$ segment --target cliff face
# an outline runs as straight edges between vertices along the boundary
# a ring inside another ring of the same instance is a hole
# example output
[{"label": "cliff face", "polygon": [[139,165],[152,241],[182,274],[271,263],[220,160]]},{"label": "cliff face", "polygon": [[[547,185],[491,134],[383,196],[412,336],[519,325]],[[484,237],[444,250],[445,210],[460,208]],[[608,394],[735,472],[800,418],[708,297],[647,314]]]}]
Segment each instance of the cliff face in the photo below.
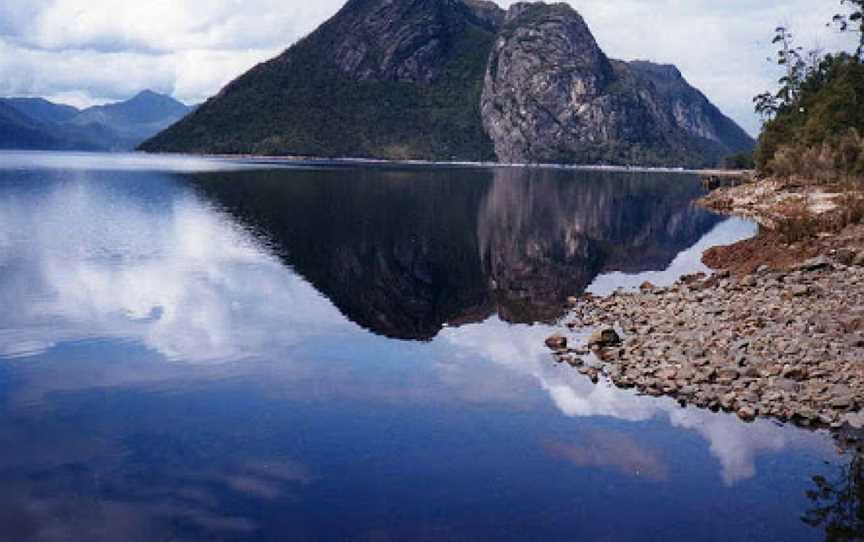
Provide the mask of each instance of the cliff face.
[{"label": "cliff face", "polygon": [[672,151],[676,134],[670,117],[647,86],[615,66],[600,49],[582,18],[566,4],[549,5],[519,3],[511,8],[491,54],[481,102],[484,124],[494,143],[497,155],[506,162],[651,162],[651,151],[663,159]]},{"label": "cliff face", "polygon": [[652,84],[658,97],[666,102],[671,109],[676,123],[679,127],[692,136],[705,139],[720,147],[720,151],[727,155],[752,150],[754,146],[754,139],[732,120],[721,112],[703,93],[689,84],[678,69],[672,65],[657,64],[647,61],[633,61],[626,64],[630,69],[644,80]]},{"label": "cliff face", "polygon": [[498,160],[504,162],[610,163],[654,165],[708,165],[733,150],[751,146],[753,142],[680,77],[671,82],[649,64],[621,62],[607,59],[579,14],[566,4],[516,4],[507,12],[483,0],[351,0],[329,21],[275,59],[260,65],[233,82],[189,117],[142,146],[149,151],[245,153],[445,160]]},{"label": "cliff face", "polygon": [[629,63],[609,59],[598,46],[582,17],[566,4],[551,5],[519,3],[509,10],[491,55],[485,81],[481,109],[485,126],[495,145],[496,153],[503,161],[518,162],[582,163],[587,162],[663,165],[671,164],[700,165],[713,162],[725,155],[752,147],[753,141],[683,79],[677,69],[643,62]]}]

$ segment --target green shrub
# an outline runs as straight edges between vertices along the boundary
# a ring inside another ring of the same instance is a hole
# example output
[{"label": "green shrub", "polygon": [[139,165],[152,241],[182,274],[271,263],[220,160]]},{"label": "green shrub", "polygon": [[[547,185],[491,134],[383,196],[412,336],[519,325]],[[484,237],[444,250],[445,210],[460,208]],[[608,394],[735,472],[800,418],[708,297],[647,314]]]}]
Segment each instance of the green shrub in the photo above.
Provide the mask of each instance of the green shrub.
[{"label": "green shrub", "polygon": [[753,153],[747,152],[735,154],[725,157],[721,165],[722,169],[737,170],[747,170],[754,169],[755,165],[754,157]]},{"label": "green shrub", "polygon": [[791,104],[780,108],[775,117],[766,123],[760,136],[754,158],[760,174],[781,177],[804,177],[822,182],[828,182],[864,173],[862,165],[862,134],[864,134],[864,66],[859,59],[847,55],[827,56],[801,84],[797,100]]}]

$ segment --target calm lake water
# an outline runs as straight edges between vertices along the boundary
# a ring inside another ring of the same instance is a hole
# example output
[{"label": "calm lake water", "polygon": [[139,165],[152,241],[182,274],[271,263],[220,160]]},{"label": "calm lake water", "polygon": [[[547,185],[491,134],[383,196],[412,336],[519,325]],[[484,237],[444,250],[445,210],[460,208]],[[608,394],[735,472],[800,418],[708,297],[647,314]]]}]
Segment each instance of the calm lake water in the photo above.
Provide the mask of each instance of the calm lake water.
[{"label": "calm lake water", "polygon": [[719,217],[691,206],[702,190],[697,178],[674,174],[601,173],[559,169],[370,166],[319,164],[277,165],[132,156],[1,153],[0,163],[0,539],[14,541],[348,540],[825,541],[825,528],[803,522],[827,504],[807,497],[817,475],[856,491],[845,475],[851,458],[837,454],[828,435],[759,421],[754,424],[597,384],[553,361],[543,344],[569,295],[672,282],[681,273],[700,270],[703,250],[753,235],[754,225]]}]

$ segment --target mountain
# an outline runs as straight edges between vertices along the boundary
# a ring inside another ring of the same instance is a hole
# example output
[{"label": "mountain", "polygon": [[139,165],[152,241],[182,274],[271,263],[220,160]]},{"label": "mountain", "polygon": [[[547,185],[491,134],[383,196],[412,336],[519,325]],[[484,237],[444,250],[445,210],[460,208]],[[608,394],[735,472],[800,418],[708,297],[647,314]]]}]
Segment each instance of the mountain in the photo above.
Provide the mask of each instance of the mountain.
[{"label": "mountain", "polygon": [[486,3],[472,3],[476,8],[455,0],[351,0],[336,16],[280,56],[259,66],[237,79],[182,122],[141,146],[143,150],[212,153],[296,154],[323,156],[359,156],[405,159],[415,158],[488,160],[494,158],[493,147],[480,122],[479,104],[486,61],[496,34],[495,13]]},{"label": "mountain", "polygon": [[753,151],[755,140],[736,123],[724,114],[700,91],[690,85],[675,66],[667,64],[658,64],[641,60],[629,62],[628,66],[639,76],[651,82],[660,96],[671,105],[677,125],[692,135],[706,139],[721,147],[721,151],[728,154]]},{"label": "mountain", "polygon": [[0,100],[0,149],[23,149],[27,150],[42,149],[58,150],[63,148],[63,142],[51,134],[48,127],[32,118],[25,115],[17,109]]},{"label": "mountain", "polygon": [[35,120],[45,123],[61,123],[70,120],[82,111],[72,106],[57,104],[42,98],[7,98],[0,100],[13,107],[23,114]]},{"label": "mountain", "polygon": [[[630,63],[609,59],[599,47],[582,17],[566,4],[523,4],[515,4],[508,12],[490,57],[481,105],[485,125],[494,142],[497,156],[506,162],[580,162],[658,165],[712,165],[728,154],[753,147],[754,141],[739,128],[730,138],[727,123],[735,125],[686,82],[675,67],[667,69],[648,63]],[[748,140],[741,145],[740,135]]]},{"label": "mountain", "polygon": [[646,63],[627,63],[606,58],[580,15],[566,4],[518,3],[505,12],[493,3],[479,0],[350,0],[334,17],[279,56],[257,66],[234,81],[182,121],[140,146],[150,152],[234,153],[404,159],[582,163],[598,162],[653,165],[713,165],[731,151],[751,149],[755,142],[684,80]]},{"label": "mountain", "polygon": [[[51,150],[117,151],[132,150],[142,142],[163,130],[186,115],[192,109],[170,97],[145,90],[129,100],[80,110],[70,106],[56,104],[42,98],[0,98],[0,132],[5,133],[4,148]],[[7,115],[2,116],[3,109]]]},{"label": "mountain", "polygon": [[108,150],[131,150],[147,139],[167,128],[185,116],[190,111],[189,107],[168,96],[145,90],[129,100],[106,105],[88,108],[69,120],[68,124],[79,127],[98,126],[106,128],[114,134],[114,140],[106,143]]}]

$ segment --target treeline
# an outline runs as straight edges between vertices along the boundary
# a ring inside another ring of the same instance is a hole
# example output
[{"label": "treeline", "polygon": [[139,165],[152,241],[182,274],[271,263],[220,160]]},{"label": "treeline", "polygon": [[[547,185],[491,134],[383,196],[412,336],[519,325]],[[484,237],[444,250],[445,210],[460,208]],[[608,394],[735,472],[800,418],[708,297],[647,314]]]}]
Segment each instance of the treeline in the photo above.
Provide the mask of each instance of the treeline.
[{"label": "treeline", "polygon": [[754,98],[755,108],[765,121],[754,156],[755,166],[761,175],[785,178],[797,177],[818,182],[833,182],[864,179],[864,14],[864,0],[841,0],[845,13],[836,15],[829,24],[844,32],[857,34],[857,48],[853,51],[824,54],[817,50],[806,51],[796,44],[790,28],[778,27],[773,41],[778,47],[776,62],[785,72],[779,82],[779,90],[774,93],[766,92]]}]

